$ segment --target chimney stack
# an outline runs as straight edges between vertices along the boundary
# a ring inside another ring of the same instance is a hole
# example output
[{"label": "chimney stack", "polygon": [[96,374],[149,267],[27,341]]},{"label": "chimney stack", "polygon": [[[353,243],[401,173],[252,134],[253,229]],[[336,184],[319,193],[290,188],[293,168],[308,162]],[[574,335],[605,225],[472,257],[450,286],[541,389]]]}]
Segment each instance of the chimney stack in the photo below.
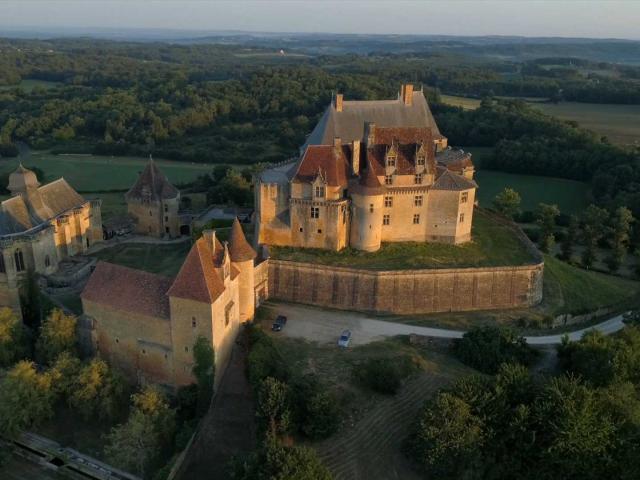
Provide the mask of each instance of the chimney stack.
[{"label": "chimney stack", "polygon": [[215,241],[216,237],[215,230],[211,229],[207,229],[203,230],[202,235],[205,239],[206,243],[214,254],[215,254]]},{"label": "chimney stack", "polygon": [[367,122],[365,125],[365,132],[367,147],[368,148],[374,145],[375,143],[375,123],[371,122]]},{"label": "chimney stack", "polygon": [[412,105],[413,89],[413,85],[411,84],[403,84],[401,87],[401,94],[402,100],[405,105],[410,106]]},{"label": "chimney stack", "polygon": [[355,177],[359,174],[360,150],[360,140],[354,140],[352,146],[352,172]]},{"label": "chimney stack", "polygon": [[343,94],[336,94],[335,99],[335,108],[337,112],[342,112],[343,110]]}]

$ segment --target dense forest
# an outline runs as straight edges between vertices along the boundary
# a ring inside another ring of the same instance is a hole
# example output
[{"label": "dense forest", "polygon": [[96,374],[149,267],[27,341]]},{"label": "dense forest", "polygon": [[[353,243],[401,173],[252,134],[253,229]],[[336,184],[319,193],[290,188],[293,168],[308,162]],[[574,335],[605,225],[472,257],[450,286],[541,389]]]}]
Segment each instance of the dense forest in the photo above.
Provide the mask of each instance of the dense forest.
[{"label": "dense forest", "polygon": [[[571,123],[559,121],[538,112],[519,101],[502,99],[497,96],[528,96],[585,101],[640,103],[640,68],[568,57],[540,58],[519,62],[476,59],[441,53],[387,54],[313,56],[237,45],[133,43],[79,40],[0,40],[0,96],[0,155],[15,155],[21,142],[33,148],[64,152],[86,152],[120,155],[154,155],[184,161],[241,164],[279,161],[294,155],[336,90],[353,99],[393,98],[401,81],[424,85],[441,129],[453,145],[496,147],[484,166],[511,172],[556,176],[591,182],[596,200],[606,206],[627,205],[640,216],[640,167],[637,152],[622,150]],[[470,112],[438,104],[439,91],[486,98],[479,109]],[[47,82],[28,88],[14,86],[25,80]]]}]

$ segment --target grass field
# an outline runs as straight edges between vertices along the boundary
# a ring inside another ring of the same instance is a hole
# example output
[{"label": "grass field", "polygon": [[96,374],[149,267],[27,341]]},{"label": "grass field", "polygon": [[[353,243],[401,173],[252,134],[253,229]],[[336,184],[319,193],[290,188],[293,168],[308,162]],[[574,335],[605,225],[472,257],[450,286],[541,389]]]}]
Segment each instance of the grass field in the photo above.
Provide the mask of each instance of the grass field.
[{"label": "grass field", "polygon": [[[600,135],[607,136],[612,143],[624,146],[640,146],[640,105],[596,104],[572,102],[562,102],[557,104],[529,101],[532,105],[547,114],[566,120],[576,121],[584,128],[594,131]],[[447,95],[441,95],[442,102],[461,107],[465,109],[474,109],[479,106],[480,100],[471,98]]]},{"label": "grass field", "polygon": [[[83,192],[122,189],[127,189],[131,187],[149,159],[138,157],[118,157],[87,155],[54,155],[47,152],[31,152],[30,156],[4,160],[0,161],[0,173],[5,173],[14,170],[20,160],[26,167],[35,166],[43,169],[47,182],[63,176],[76,190]],[[172,183],[176,184],[192,180],[198,176],[212,170],[213,164],[197,164],[156,159],[157,164]]]},{"label": "grass field", "polygon": [[188,241],[183,243],[167,245],[145,244],[136,244],[132,243],[119,245],[99,251],[92,255],[101,260],[166,276],[172,277],[177,274],[192,244]]},{"label": "grass field", "polygon": [[385,243],[378,252],[365,252],[347,249],[338,252],[316,249],[307,249],[284,247],[271,247],[271,256],[278,259],[377,270],[389,270],[431,268],[443,268],[518,265],[532,262],[531,256],[510,228],[498,223],[481,211],[475,210],[472,233],[473,241],[460,245],[415,242]]},{"label": "grass field", "polygon": [[535,210],[539,203],[557,204],[562,212],[568,214],[582,212],[590,201],[590,188],[586,183],[570,180],[530,175],[524,175],[485,170],[478,170],[474,176],[478,184],[477,197],[482,207],[490,208],[494,197],[506,187],[514,188],[521,195],[522,201],[521,210]]}]

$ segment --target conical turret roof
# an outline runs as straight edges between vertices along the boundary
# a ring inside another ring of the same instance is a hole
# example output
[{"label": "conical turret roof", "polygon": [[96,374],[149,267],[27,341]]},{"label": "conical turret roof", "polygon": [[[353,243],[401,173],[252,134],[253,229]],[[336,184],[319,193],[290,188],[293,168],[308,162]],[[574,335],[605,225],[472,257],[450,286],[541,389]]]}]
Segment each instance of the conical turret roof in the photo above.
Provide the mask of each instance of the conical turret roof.
[{"label": "conical turret roof", "polygon": [[239,221],[236,216],[232,226],[228,244],[229,253],[233,262],[241,262],[253,259],[258,255],[247,241]]}]

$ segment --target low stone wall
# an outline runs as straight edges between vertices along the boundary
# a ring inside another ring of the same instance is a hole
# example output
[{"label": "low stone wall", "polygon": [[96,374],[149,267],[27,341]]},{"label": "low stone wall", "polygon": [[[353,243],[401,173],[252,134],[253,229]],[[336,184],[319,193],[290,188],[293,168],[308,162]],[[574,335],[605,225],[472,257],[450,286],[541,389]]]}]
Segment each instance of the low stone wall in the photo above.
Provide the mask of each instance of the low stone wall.
[{"label": "low stone wall", "polygon": [[544,267],[543,261],[524,266],[386,271],[372,271],[269,259],[269,297],[281,300],[347,310],[382,313],[409,314],[496,309],[533,306],[542,300],[543,271]]}]

